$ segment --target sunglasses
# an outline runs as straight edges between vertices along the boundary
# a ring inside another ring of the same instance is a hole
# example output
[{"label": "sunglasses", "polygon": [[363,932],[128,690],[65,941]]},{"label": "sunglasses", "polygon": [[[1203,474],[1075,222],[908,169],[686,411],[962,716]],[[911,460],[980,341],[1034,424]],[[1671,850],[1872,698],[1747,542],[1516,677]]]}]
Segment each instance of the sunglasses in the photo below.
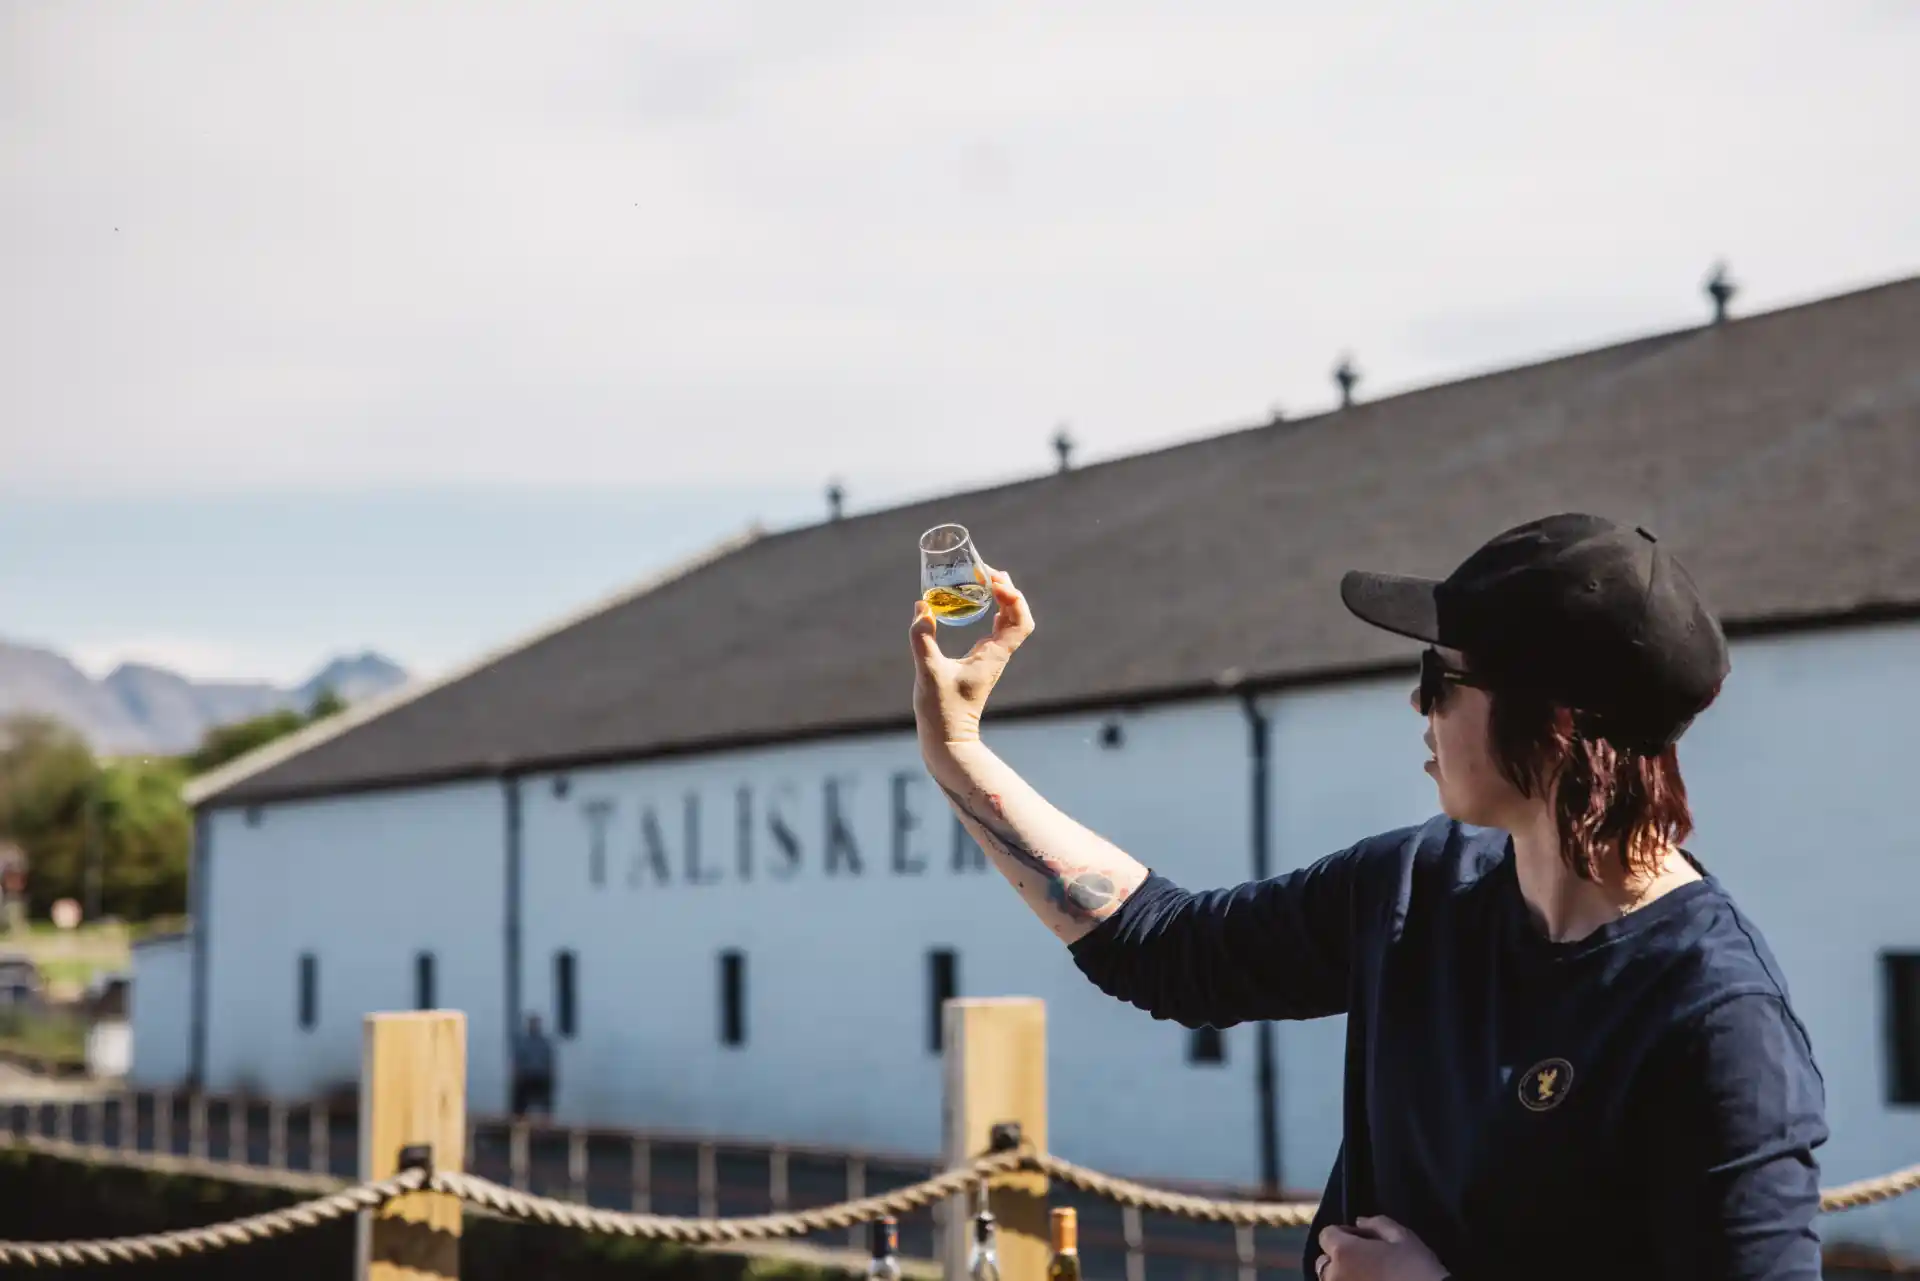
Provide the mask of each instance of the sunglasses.
[{"label": "sunglasses", "polygon": [[1430,715],[1444,700],[1448,683],[1483,689],[1490,688],[1488,684],[1470,672],[1448,666],[1436,649],[1428,648],[1422,652],[1418,696],[1418,708],[1421,715]]}]

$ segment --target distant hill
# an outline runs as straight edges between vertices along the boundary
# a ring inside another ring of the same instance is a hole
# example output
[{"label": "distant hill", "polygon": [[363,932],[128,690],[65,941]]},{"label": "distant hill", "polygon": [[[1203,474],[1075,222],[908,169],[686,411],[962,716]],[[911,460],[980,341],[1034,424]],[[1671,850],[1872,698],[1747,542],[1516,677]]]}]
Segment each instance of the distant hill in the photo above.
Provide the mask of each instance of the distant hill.
[{"label": "distant hill", "polygon": [[299,685],[286,689],[266,682],[191,680],[167,669],[141,664],[122,664],[98,682],[53,650],[0,641],[0,716],[32,712],[57,718],[83,735],[96,751],[108,754],[145,752],[178,753],[196,747],[208,729],[284,708],[306,710],[325,687],[351,704],[406,683],[407,672],[389,659],[372,652],[336,658]]}]

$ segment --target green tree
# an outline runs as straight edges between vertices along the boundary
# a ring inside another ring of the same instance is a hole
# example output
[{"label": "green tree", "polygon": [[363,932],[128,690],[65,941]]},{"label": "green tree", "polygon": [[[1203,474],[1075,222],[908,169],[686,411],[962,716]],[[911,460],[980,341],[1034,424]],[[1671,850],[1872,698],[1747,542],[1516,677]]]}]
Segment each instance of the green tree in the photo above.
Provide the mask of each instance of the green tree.
[{"label": "green tree", "polygon": [[71,730],[44,718],[22,717],[0,724],[0,833],[19,843],[27,852],[29,912],[44,917],[54,900],[68,896],[86,902],[89,865],[99,868],[100,911],[134,920],[183,910],[192,821],[179,791],[183,773],[179,763],[160,757],[97,762],[83,740]]},{"label": "green tree", "polygon": [[282,709],[208,731],[197,749],[185,758],[189,774],[199,774],[212,770],[304,727],[346,709],[349,704],[330,687],[322,687],[305,715],[294,709]]},{"label": "green tree", "polygon": [[330,686],[325,686],[320,690],[308,712],[308,723],[315,722],[338,713],[348,708],[348,703]]},{"label": "green tree", "polygon": [[212,729],[205,734],[201,745],[185,759],[190,774],[200,774],[216,768],[303,727],[308,721],[299,711],[284,709]]},{"label": "green tree", "polygon": [[192,840],[192,819],[180,791],[187,775],[178,760],[156,757],[110,762],[99,771],[96,784],[95,815],[104,873],[102,909],[132,921],[185,911],[187,871]]},{"label": "green tree", "polygon": [[39,914],[68,888],[78,891],[83,867],[86,809],[96,768],[91,752],[80,737],[61,724],[43,717],[13,717],[0,727],[0,830],[27,851],[29,911]]}]

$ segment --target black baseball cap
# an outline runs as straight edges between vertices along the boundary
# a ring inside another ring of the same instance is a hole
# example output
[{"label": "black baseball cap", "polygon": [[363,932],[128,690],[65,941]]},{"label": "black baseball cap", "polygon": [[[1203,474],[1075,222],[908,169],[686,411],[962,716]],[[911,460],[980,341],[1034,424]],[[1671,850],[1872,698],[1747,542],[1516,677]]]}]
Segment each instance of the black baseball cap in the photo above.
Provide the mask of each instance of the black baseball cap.
[{"label": "black baseball cap", "polygon": [[1531,690],[1584,715],[1592,732],[1619,745],[1654,752],[1675,741],[1717,694],[1731,667],[1723,631],[1685,570],[1649,531],[1586,514],[1566,512],[1504,530],[1473,553],[1444,580],[1352,571],[1341,580],[1342,601],[1356,617],[1388,631],[1460,651],[1492,685]]}]

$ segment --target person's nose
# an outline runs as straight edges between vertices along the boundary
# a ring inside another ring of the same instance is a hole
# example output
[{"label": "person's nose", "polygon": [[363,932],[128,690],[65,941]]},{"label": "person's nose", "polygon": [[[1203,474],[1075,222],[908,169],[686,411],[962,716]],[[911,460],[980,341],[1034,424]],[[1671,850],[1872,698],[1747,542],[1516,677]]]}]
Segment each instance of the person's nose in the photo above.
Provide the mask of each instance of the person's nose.
[{"label": "person's nose", "polygon": [[1409,690],[1408,701],[1411,708],[1417,713],[1420,711],[1420,698],[1419,687],[1416,685]]}]

